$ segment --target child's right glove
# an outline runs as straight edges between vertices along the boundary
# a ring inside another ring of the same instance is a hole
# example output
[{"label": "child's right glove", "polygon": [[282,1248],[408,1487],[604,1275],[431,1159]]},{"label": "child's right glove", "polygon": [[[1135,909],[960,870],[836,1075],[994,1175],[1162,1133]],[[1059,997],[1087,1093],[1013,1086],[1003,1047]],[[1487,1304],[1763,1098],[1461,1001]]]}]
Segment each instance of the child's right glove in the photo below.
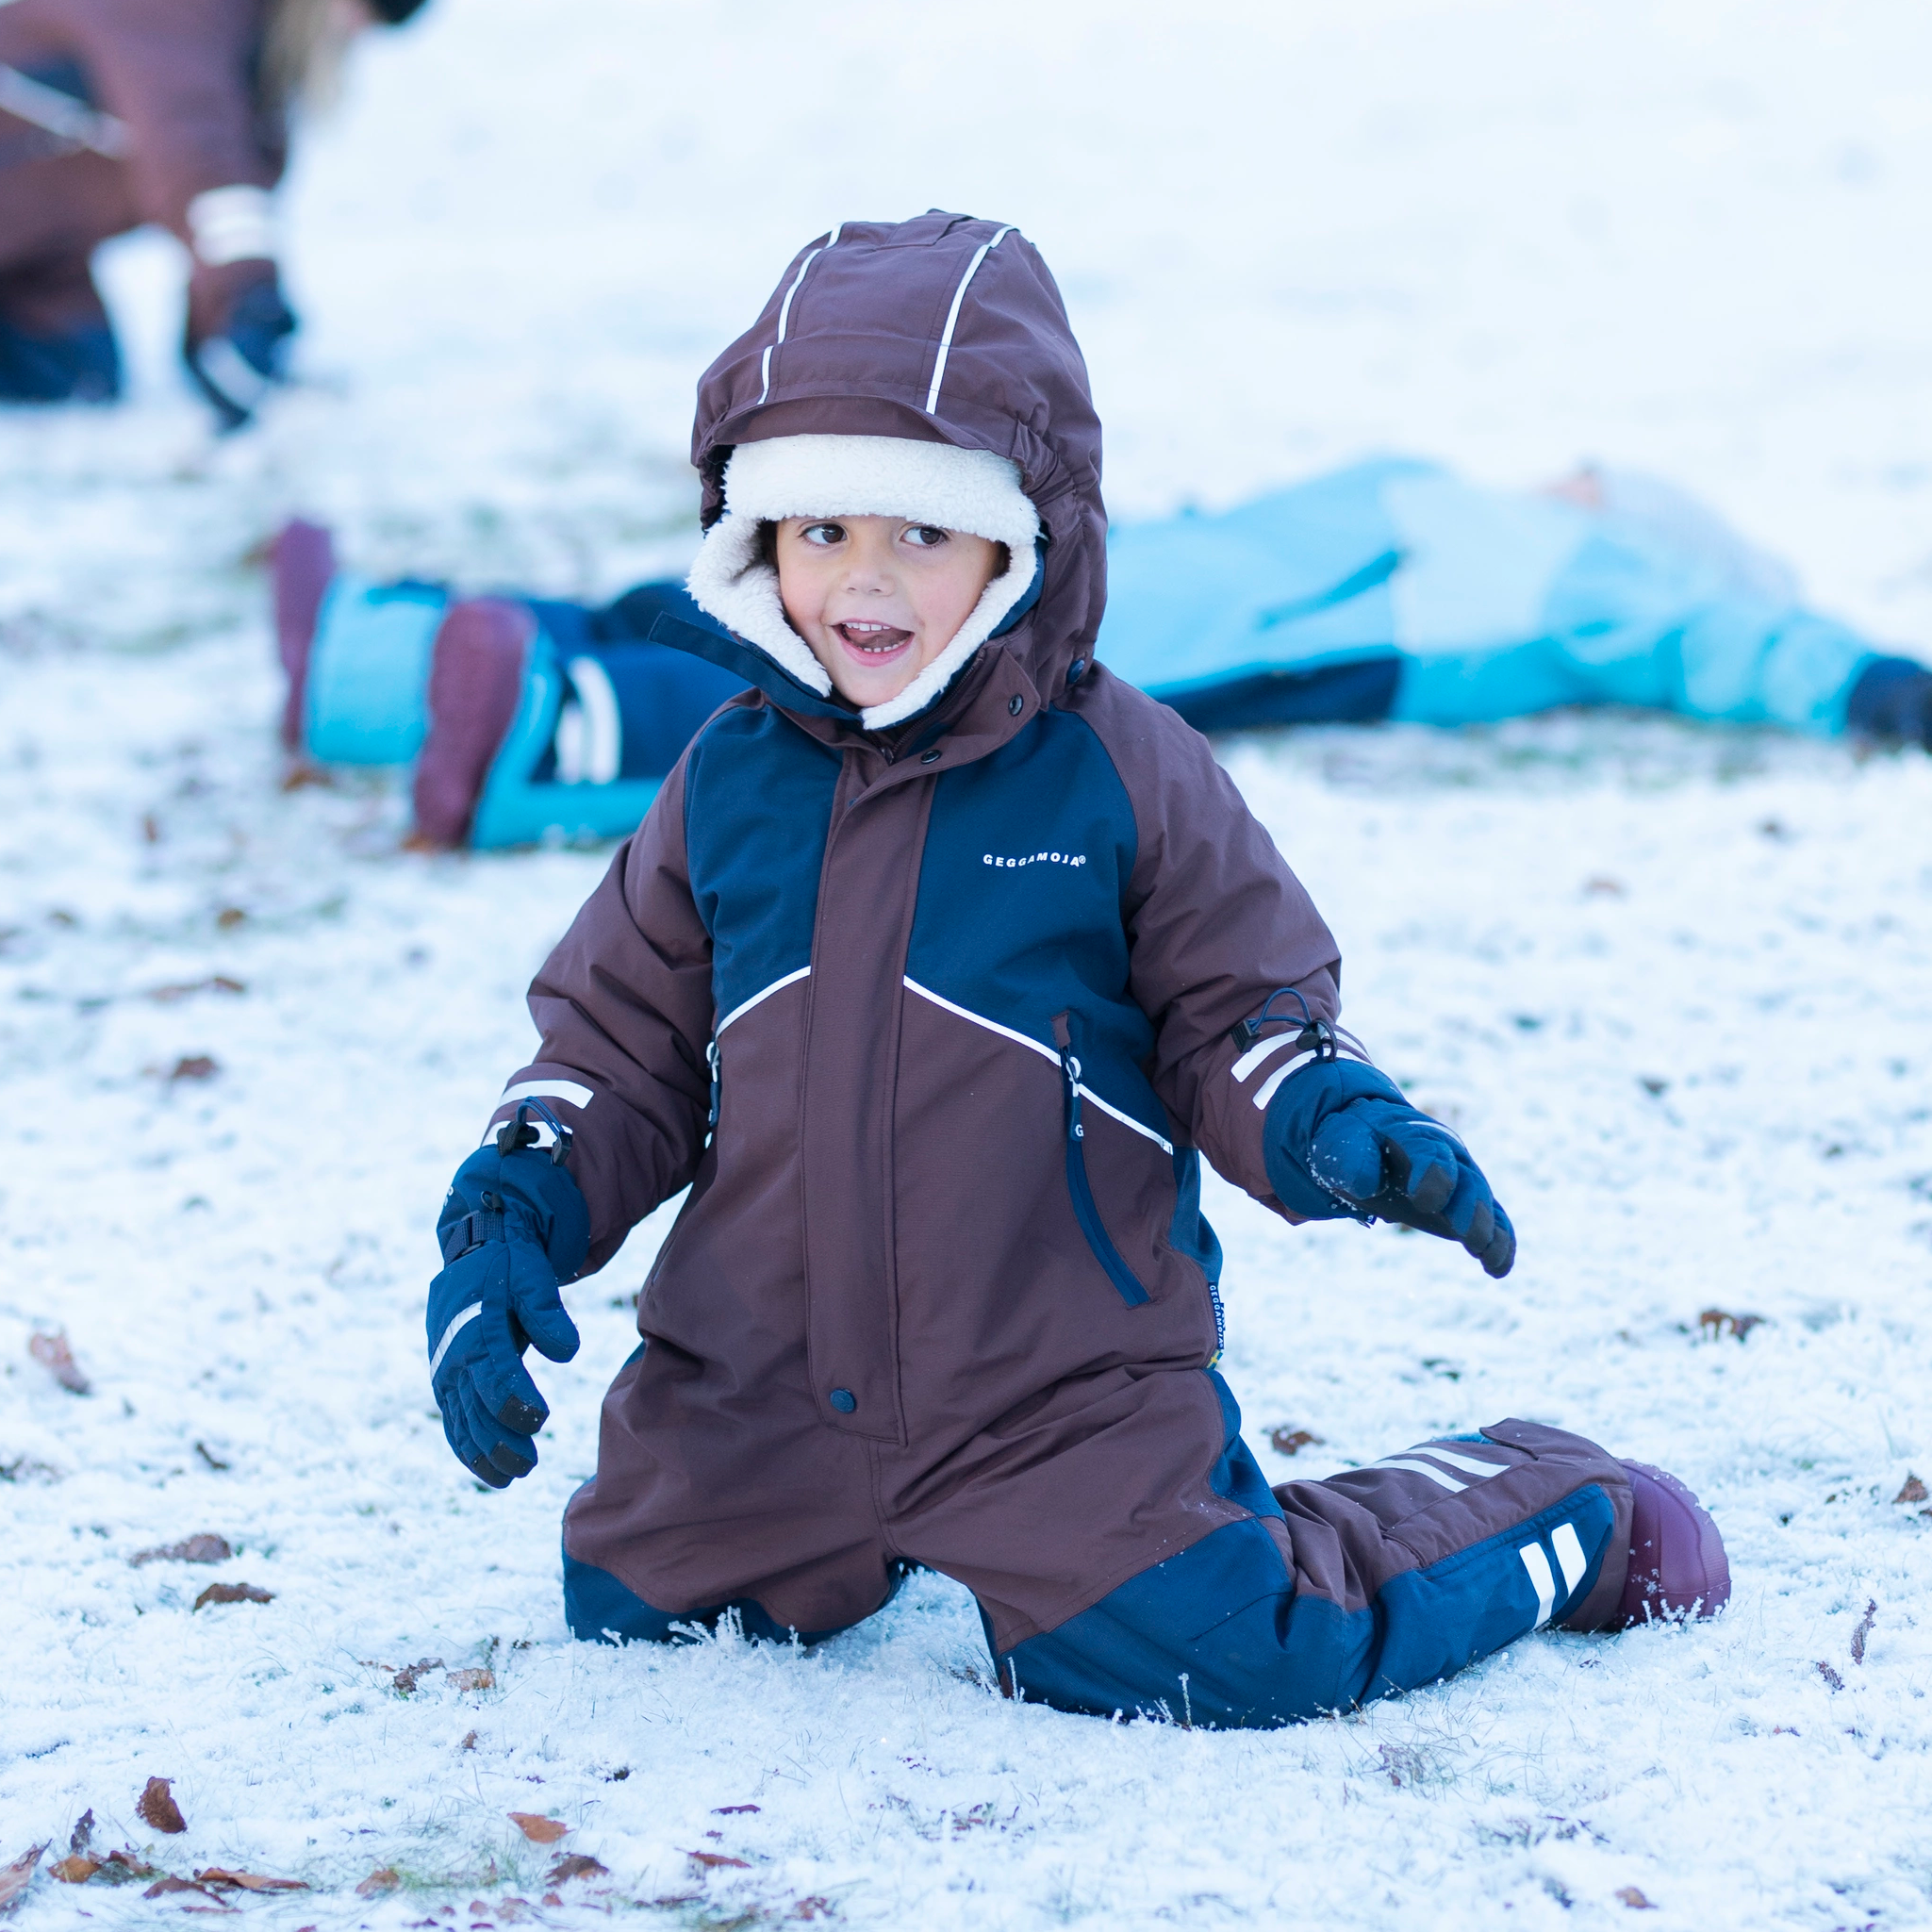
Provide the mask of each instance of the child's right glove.
[{"label": "child's right glove", "polygon": [[532,1344],[552,1362],[568,1362],[577,1353],[580,1337],[558,1295],[558,1282],[576,1274],[587,1252],[588,1210],[577,1183],[553,1153],[523,1144],[533,1134],[520,1111],[516,1119],[464,1162],[452,1184],[437,1226],[446,1265],[430,1285],[426,1324],[432,1382],[451,1448],[478,1479],[498,1490],[531,1471],[538,1461],[534,1436],[549,1417],[548,1406],[522,1364],[523,1350]]},{"label": "child's right glove", "polygon": [[1362,1061],[1327,1056],[1303,1065],[1282,1082],[1267,1107],[1263,1152],[1270,1183],[1285,1207],[1306,1219],[1395,1220],[1462,1245],[1494,1279],[1508,1275],[1515,1258],[1515,1238],[1510,1220],[1461,1140],[1448,1128],[1412,1107],[1385,1075]]}]

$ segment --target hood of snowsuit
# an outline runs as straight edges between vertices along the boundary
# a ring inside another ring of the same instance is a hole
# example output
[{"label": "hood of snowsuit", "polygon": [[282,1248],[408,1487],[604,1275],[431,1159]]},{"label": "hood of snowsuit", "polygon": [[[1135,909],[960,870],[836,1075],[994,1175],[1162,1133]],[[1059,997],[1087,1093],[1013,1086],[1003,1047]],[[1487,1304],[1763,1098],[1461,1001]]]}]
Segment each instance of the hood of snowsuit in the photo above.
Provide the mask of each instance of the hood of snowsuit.
[{"label": "hood of snowsuit", "polygon": [[[1023,673],[1039,702],[1049,702],[1075,666],[1090,662],[1105,600],[1105,512],[1100,490],[1101,438],[1083,363],[1054,279],[1037,250],[1013,226],[936,210],[903,223],[845,223],[805,246],[787,266],[755,323],[714,361],[700,382],[691,456],[703,483],[702,520],[707,530],[724,513],[723,468],[738,443],[801,435],[887,436],[983,450],[1014,462],[1040,516],[1046,540],[1038,595],[1025,617],[986,647],[939,706],[956,717],[986,683],[985,660],[999,652]],[[818,698],[753,652],[730,660],[789,711],[832,722],[851,718],[850,708]]]}]

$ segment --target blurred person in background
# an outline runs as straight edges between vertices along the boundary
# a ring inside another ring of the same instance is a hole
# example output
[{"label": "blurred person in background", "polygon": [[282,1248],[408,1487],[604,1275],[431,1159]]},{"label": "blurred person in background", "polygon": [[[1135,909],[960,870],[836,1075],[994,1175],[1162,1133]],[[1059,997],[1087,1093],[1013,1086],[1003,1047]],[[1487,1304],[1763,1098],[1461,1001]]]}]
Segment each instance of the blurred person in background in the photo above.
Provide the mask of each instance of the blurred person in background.
[{"label": "blurred person in background", "polygon": [[[1614,704],[1893,744],[1932,745],[1932,670],[1807,605],[1793,573],[1676,486],[1636,471],[1590,464],[1539,491],[1494,490],[1429,462],[1391,456],[1360,463],[1224,510],[1117,526],[1108,533],[1108,603],[1097,651],[1108,667],[1208,733],[1313,723],[1481,724],[1568,704]],[[672,581],[647,582],[598,608],[517,594],[459,598],[427,583],[379,585],[339,568],[328,532],[296,521],[273,546],[278,645],[289,683],[282,740],[298,761],[414,766],[415,845],[491,847],[629,834],[690,737],[741,685],[742,649]]]},{"label": "blurred person in background", "polygon": [[291,126],[335,101],[348,47],[371,25],[403,23],[423,0],[8,0],[0,6],[0,400],[25,403],[115,400],[123,388],[120,354],[90,262],[102,241],[150,223],[167,227],[190,252],[183,353],[190,375],[226,431],[244,424],[284,372],[296,320],[280,289],[273,190],[286,169]]}]

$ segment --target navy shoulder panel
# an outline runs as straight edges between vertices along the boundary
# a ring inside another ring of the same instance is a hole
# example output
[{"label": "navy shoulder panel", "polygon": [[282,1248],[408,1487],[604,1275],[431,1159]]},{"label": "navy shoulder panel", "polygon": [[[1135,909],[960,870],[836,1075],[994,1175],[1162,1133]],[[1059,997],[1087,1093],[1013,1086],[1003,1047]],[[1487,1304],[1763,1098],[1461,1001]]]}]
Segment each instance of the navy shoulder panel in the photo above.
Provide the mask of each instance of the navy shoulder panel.
[{"label": "navy shoulder panel", "polygon": [[809,966],[818,887],[840,759],[766,704],[730,705],[713,720],[689,749],[685,789],[685,828],[693,899],[713,945],[713,988],[718,1027],[773,983]]},{"label": "navy shoulder panel", "polygon": [[1111,755],[1085,720],[1068,710],[1047,709],[994,753],[943,773],[935,783],[906,968],[914,983],[972,1015],[1053,1049],[1055,1015],[1065,1013],[1088,1084],[1157,1132],[1167,1132],[1164,1113],[1140,1067],[1152,1047],[1152,1028],[1129,993],[1130,951],[1122,907],[1138,852],[1133,810]]}]

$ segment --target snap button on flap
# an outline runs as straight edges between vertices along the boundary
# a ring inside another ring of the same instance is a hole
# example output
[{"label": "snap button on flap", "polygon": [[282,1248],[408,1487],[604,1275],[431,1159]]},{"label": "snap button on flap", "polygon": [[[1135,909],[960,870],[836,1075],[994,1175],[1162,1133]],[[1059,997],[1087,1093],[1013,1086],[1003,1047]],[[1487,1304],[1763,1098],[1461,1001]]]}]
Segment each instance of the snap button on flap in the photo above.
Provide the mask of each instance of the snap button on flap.
[{"label": "snap button on flap", "polygon": [[928,751],[920,755],[920,764],[930,765],[939,760],[942,755],[942,751],[936,748]]},{"label": "snap button on flap", "polygon": [[857,1398],[849,1389],[835,1388],[830,1392],[829,1398],[832,1407],[837,1412],[847,1414],[852,1413],[857,1408]]},{"label": "snap button on flap", "polygon": [[1084,675],[1087,666],[1085,657],[1077,657],[1069,666],[1066,675],[1066,682],[1069,686],[1077,685]]},{"label": "snap button on flap", "polygon": [[1008,707],[1010,715],[1017,717],[1023,709],[1024,701],[1022,697],[1016,694],[1010,699]]}]

